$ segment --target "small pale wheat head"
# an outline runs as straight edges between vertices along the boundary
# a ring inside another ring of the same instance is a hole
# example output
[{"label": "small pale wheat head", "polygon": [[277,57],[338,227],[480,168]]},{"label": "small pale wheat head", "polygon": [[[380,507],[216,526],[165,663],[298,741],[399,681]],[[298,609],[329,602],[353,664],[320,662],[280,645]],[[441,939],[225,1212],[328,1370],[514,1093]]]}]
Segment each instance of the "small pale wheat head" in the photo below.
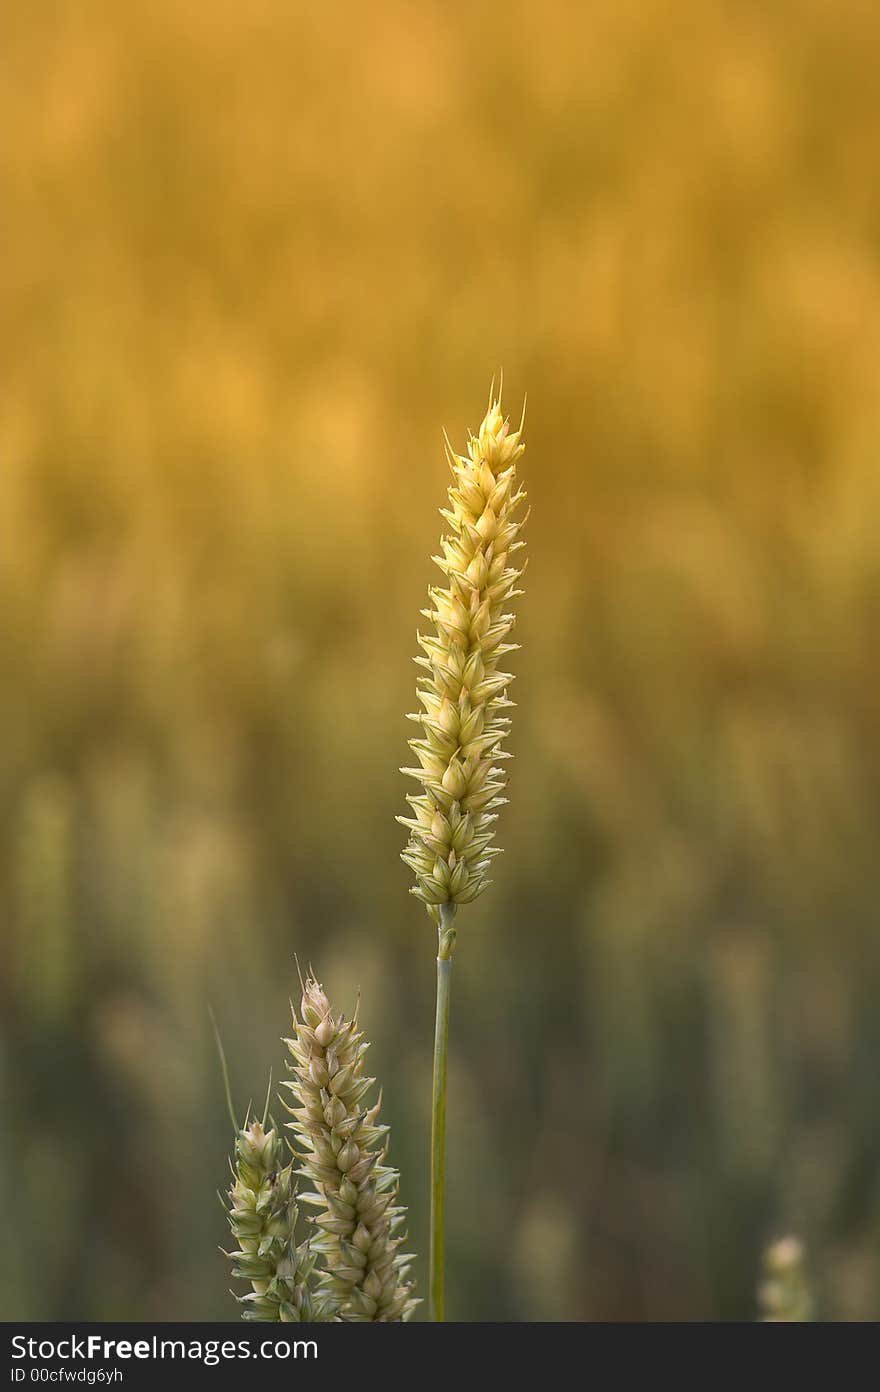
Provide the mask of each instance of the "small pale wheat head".
[{"label": "small pale wheat head", "polygon": [[228,1254],[233,1262],[233,1276],[250,1282],[251,1292],[239,1297],[245,1320],[267,1322],[327,1321],[333,1317],[333,1309],[326,1297],[313,1298],[307,1287],[315,1260],[306,1243],[298,1246],[295,1240],[297,1213],[291,1163],[284,1166],[285,1147],[276,1129],[254,1120],[238,1132],[233,1163],[233,1184],[229,1191],[228,1219],[238,1249]]},{"label": "small pale wheat head", "polygon": [[400,1321],[409,1319],[417,1303],[406,1277],[411,1258],[398,1251],[403,1237],[396,1235],[406,1213],[397,1203],[398,1172],[384,1164],[388,1127],[377,1123],[380,1100],[367,1107],[364,1101],[376,1081],[364,1073],[363,1058],[368,1046],[355,1020],[333,1015],[321,986],[311,978],[304,985],[299,1019],[294,1012],[292,1038],[287,1040],[294,1077],[285,1083],[298,1105],[289,1108],[301,1163],[300,1173],[315,1189],[299,1198],[319,1210],[314,1220],[318,1233],[309,1244],[323,1266],[322,1291],[338,1305],[343,1321]]},{"label": "small pale wheat head", "polygon": [[762,1322],[809,1322],[813,1317],[813,1300],[806,1269],[804,1244],[795,1236],[787,1236],[771,1244],[764,1253],[762,1279],[758,1289],[758,1299]]},{"label": "small pale wheat head", "polygon": [[469,437],[466,455],[456,455],[447,442],[447,454],[453,477],[448,506],[440,511],[450,530],[441,539],[441,554],[433,558],[447,580],[446,587],[429,588],[430,607],[422,611],[434,631],[417,636],[423,654],[414,660],[425,671],[416,688],[423,711],[408,717],[422,725],[422,735],[410,741],[419,766],[401,770],[422,784],[422,793],[407,797],[413,815],[397,818],[411,833],[402,858],[417,877],[412,891],[426,906],[431,917],[440,924],[441,906],[471,903],[487,886],[490,863],[501,850],[491,844],[507,781],[500,763],[511,756],[500,748],[509,727],[507,688],[513,679],[499,664],[518,646],[508,641],[515,620],[507,606],[521,591],[516,587],[525,567],[516,563],[524,517],[518,514],[526,494],[517,484],[516,463],[523,451],[522,426],[512,433],[494,393],[477,435]]}]

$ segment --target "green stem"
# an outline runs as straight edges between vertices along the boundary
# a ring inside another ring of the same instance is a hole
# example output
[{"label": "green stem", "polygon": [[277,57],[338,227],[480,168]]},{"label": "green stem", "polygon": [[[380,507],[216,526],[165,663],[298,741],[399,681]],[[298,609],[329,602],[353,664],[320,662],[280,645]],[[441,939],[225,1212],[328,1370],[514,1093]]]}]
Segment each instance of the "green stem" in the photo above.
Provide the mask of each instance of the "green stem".
[{"label": "green stem", "polygon": [[433,1321],[442,1322],[445,1316],[445,1262],[444,1237],[446,1100],[447,1094],[447,1057],[452,956],[456,937],[452,922],[455,910],[453,905],[442,905],[437,964],[437,992],[433,1076],[432,1113],[430,1265],[430,1310]]}]

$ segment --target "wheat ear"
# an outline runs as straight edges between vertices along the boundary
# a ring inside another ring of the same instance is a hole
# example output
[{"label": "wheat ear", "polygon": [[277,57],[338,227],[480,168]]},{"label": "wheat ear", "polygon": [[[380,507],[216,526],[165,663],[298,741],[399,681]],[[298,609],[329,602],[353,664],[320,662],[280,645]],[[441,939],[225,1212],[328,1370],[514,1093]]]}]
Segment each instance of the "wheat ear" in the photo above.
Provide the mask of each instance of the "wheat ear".
[{"label": "wheat ear", "polygon": [[513,675],[498,669],[500,661],[519,646],[507,641],[516,617],[505,608],[521,591],[516,587],[523,571],[511,561],[523,544],[519,535],[525,519],[516,517],[526,493],[517,486],[516,462],[524,449],[520,430],[511,433],[497,400],[492,400],[477,435],[469,438],[466,456],[456,455],[446,442],[454,482],[448,491],[449,505],[440,512],[450,527],[434,560],[447,579],[446,588],[429,588],[430,607],[422,611],[435,631],[417,636],[424,655],[414,659],[424,672],[416,691],[424,710],[407,717],[422,726],[422,736],[409,741],[419,765],[401,770],[422,784],[422,793],[408,797],[413,816],[397,818],[411,833],[402,858],[416,874],[414,892],[440,927],[443,906],[452,910],[477,898],[487,888],[490,863],[501,849],[491,845],[507,779],[498,763],[512,756],[500,749],[510,724],[507,691]]},{"label": "wheat ear", "polygon": [[810,1322],[813,1317],[813,1300],[806,1269],[804,1244],[796,1237],[787,1236],[771,1244],[764,1252],[762,1278],[758,1290],[758,1301],[762,1322]]},{"label": "wheat ear", "polygon": [[243,1319],[264,1322],[292,1322],[327,1321],[335,1318],[335,1306],[324,1292],[314,1298],[307,1287],[316,1260],[307,1243],[297,1244],[295,1237],[297,1210],[291,1164],[284,1165],[285,1148],[276,1128],[253,1120],[237,1133],[233,1166],[233,1184],[229,1191],[228,1221],[238,1247],[229,1255],[233,1262],[233,1275],[250,1283],[251,1291],[237,1298],[243,1306]]},{"label": "wheat ear", "polygon": [[399,1252],[402,1238],[396,1234],[406,1214],[397,1203],[399,1173],[385,1164],[388,1127],[377,1123],[381,1098],[368,1107],[363,1104],[376,1081],[364,1073],[363,1060],[367,1045],[355,1019],[334,1016],[322,987],[310,977],[304,985],[299,1019],[294,1011],[292,1037],[287,1041],[294,1077],[283,1084],[293,1095],[297,1105],[289,1107],[301,1165],[299,1173],[316,1187],[312,1192],[300,1194],[301,1202],[318,1207],[314,1222],[319,1232],[309,1245],[323,1265],[322,1288],[337,1304],[343,1321],[407,1321],[417,1304],[406,1276],[411,1258]]}]

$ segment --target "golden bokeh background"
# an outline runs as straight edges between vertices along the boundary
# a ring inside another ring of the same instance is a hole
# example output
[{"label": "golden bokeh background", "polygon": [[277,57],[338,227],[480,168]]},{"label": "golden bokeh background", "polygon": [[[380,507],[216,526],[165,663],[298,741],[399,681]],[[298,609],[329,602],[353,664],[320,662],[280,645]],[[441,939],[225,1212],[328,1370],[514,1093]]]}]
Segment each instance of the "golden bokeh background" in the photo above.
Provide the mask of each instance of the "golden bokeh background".
[{"label": "golden bokeh background", "polygon": [[494,888],[460,919],[450,1081],[450,1316],[463,1319],[750,1319],[761,1246],[783,1230],[805,1237],[822,1314],[852,1320],[880,1314],[880,702],[880,86],[880,9],[865,0],[722,4],[704,0],[322,6],[292,0],[17,3],[7,6],[0,111],[5,252],[0,269],[4,361],[0,424],[0,1060],[4,1234],[0,1308],[5,1319],[234,1319],[219,1203],[230,1139],[207,1007],[217,1012],[241,1109],[279,1067],[296,951],[345,1007],[361,994],[424,1290],[434,940],[398,857],[416,628],[447,479],[440,427],[460,445],[501,365],[511,412],[528,391],[529,568],[519,627],[512,782]]}]

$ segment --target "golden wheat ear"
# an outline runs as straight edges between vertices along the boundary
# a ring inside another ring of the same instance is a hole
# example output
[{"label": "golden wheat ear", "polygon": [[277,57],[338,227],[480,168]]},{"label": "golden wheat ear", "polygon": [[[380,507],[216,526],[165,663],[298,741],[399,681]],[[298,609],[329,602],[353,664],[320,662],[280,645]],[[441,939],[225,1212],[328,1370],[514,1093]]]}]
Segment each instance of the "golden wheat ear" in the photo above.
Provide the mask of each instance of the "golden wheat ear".
[{"label": "golden wheat ear", "polygon": [[421,784],[423,792],[408,798],[413,815],[397,818],[411,833],[402,858],[415,874],[413,891],[439,926],[442,906],[456,907],[476,899],[488,885],[491,860],[501,852],[492,842],[507,780],[501,763],[511,756],[500,748],[510,726],[508,688],[513,678],[500,664],[518,646],[508,641],[515,619],[508,605],[522,592],[516,587],[524,569],[515,559],[522,546],[524,490],[517,483],[516,464],[523,451],[522,427],[512,432],[493,391],[487,413],[476,435],[469,438],[465,455],[457,455],[447,441],[447,455],[453,477],[448,506],[440,511],[449,528],[434,559],[446,580],[445,586],[429,588],[430,606],[422,611],[433,631],[417,636],[423,655],[414,659],[424,672],[416,691],[423,710],[408,717],[421,725],[423,733],[409,742],[419,765],[401,770]]}]

